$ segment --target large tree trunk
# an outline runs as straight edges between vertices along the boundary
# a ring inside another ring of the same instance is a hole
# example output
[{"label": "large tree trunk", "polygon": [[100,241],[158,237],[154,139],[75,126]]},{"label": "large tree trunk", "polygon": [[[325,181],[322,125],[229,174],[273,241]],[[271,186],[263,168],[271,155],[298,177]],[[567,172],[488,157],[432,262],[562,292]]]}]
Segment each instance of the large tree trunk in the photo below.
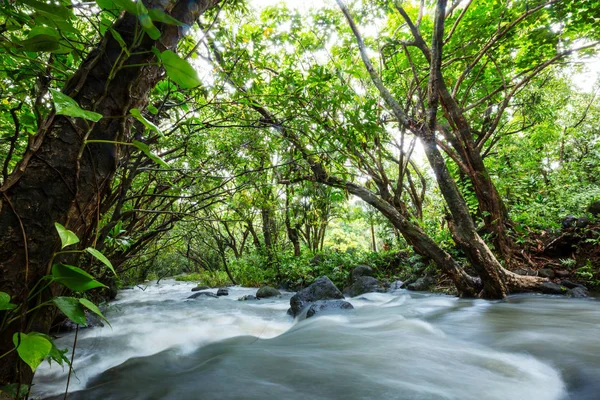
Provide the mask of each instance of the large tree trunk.
[{"label": "large tree trunk", "polygon": [[[55,222],[61,223],[81,237],[82,244],[92,243],[99,217],[98,206],[114,175],[120,148],[111,144],[85,144],[85,140],[103,140],[114,141],[127,138],[133,119],[121,117],[128,115],[131,108],[145,108],[150,91],[164,75],[151,50],[155,47],[162,51],[176,48],[184,29],[173,25],[156,24],[162,33],[161,38],[155,41],[146,36],[133,49],[134,33],[139,30],[139,20],[131,14],[124,14],[113,27],[130,47],[132,56],[123,61],[121,45],[108,33],[85,60],[75,75],[66,85],[63,92],[76,100],[82,108],[100,113],[105,117],[96,123],[50,114],[39,129],[33,144],[27,151],[22,161],[0,190],[0,230],[2,237],[0,244],[0,290],[11,294],[14,303],[25,303],[33,285],[49,272],[51,255],[59,249],[58,237],[54,227]],[[192,26],[199,16],[221,0],[144,1],[148,8],[160,8],[188,26]],[[46,333],[50,324],[47,311],[25,317],[9,326],[0,337],[0,355],[13,348],[12,337],[15,332],[23,330],[35,330]],[[3,358],[0,364],[0,384],[15,382],[29,383],[33,377],[30,368],[18,362],[17,353],[13,352]]]}]

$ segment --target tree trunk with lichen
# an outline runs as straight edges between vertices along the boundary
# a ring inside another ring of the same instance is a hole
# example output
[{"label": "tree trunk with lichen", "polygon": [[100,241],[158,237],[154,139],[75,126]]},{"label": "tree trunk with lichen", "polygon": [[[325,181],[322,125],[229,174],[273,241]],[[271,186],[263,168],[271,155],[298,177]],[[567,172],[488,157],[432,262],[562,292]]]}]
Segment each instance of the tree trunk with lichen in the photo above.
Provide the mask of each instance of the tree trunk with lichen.
[{"label": "tree trunk with lichen", "polygon": [[[95,49],[91,51],[78,70],[65,86],[62,92],[74,99],[82,108],[102,114],[104,118],[97,122],[51,114],[46,118],[14,172],[0,189],[0,290],[8,293],[16,304],[23,304],[22,313],[36,303],[37,299],[27,299],[31,288],[44,276],[48,274],[53,253],[59,250],[59,242],[54,223],[59,222],[77,234],[83,244],[92,244],[100,217],[98,206],[115,173],[120,148],[112,144],[85,144],[85,140],[99,140],[114,141],[127,140],[133,121],[126,117],[132,108],[143,109],[147,104],[149,93],[164,74],[151,48],[175,50],[186,28],[173,25],[157,24],[162,36],[156,41],[146,35],[136,42],[136,32],[140,32],[140,23],[135,16],[125,13],[112,25],[128,46],[132,55],[124,60],[121,45],[109,34],[103,37]],[[208,9],[218,4],[220,0],[172,1],[144,0],[148,9],[159,8],[187,26],[192,26],[197,18]],[[0,335],[0,355],[11,350],[13,333],[35,331],[47,333],[51,322],[48,311],[41,308],[40,312],[28,314],[10,325]],[[18,360],[17,352],[13,351],[2,359],[0,366],[0,385],[17,382],[29,384],[33,375],[28,366]],[[46,299],[51,297],[56,289],[51,286],[42,296]]]}]

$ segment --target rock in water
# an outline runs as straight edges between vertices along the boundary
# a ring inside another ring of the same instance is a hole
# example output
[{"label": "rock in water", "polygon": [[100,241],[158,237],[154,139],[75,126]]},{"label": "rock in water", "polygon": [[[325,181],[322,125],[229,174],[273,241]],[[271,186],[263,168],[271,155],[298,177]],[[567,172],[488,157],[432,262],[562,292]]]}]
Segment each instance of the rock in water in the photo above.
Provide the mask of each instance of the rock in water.
[{"label": "rock in water", "polygon": [[366,265],[358,265],[357,267],[353,269],[351,275],[353,279],[356,279],[363,276],[373,276],[374,271],[373,270],[370,266]]},{"label": "rock in water", "polygon": [[227,288],[219,288],[216,295],[219,296],[228,296],[229,293]]},{"label": "rock in water", "polygon": [[564,294],[563,288],[561,285],[551,282],[546,282],[541,285],[541,292],[547,294],[555,294],[559,295]]},{"label": "rock in water", "polygon": [[567,296],[575,298],[584,298],[589,296],[589,293],[586,288],[581,286],[577,286],[572,289],[568,290],[567,295]]},{"label": "rock in water", "polygon": [[393,291],[401,289],[404,285],[404,282],[400,280],[398,280],[393,282],[392,282],[389,287],[388,291]]},{"label": "rock in water", "polygon": [[328,277],[322,276],[309,286],[295,294],[290,300],[290,314],[295,317],[310,303],[321,300],[344,299],[344,296]]},{"label": "rock in water", "polygon": [[239,298],[238,297],[238,301],[258,300],[261,300],[253,295],[246,295]]},{"label": "rock in water", "polygon": [[418,291],[424,291],[426,290],[435,283],[433,279],[429,277],[420,277],[422,278],[418,278],[415,282],[409,284],[407,287],[409,290]]},{"label": "rock in water", "polygon": [[365,293],[378,292],[385,292],[385,290],[377,279],[373,277],[369,276],[358,276],[350,287],[345,288],[344,293],[351,297],[359,296]]},{"label": "rock in water", "polygon": [[266,286],[259,288],[259,289],[256,293],[256,298],[267,298],[281,295],[280,291],[272,287],[268,286]]},{"label": "rock in water", "polygon": [[192,288],[192,292],[200,291],[210,289],[210,287],[206,286],[199,286]]},{"label": "rock in water", "polygon": [[195,293],[188,297],[187,299],[195,299],[199,297],[204,296],[213,298],[217,298],[217,295],[214,294],[209,292],[197,292],[199,293]]},{"label": "rock in water", "polygon": [[364,265],[359,265],[351,272],[351,286],[344,288],[344,293],[349,296],[352,297],[358,296],[365,293],[376,292],[385,292],[385,289],[377,279],[372,276],[374,272],[370,266]]},{"label": "rock in water", "polygon": [[317,314],[334,312],[338,310],[342,310],[355,309],[350,303],[343,300],[320,300],[311,304],[306,314],[306,318],[312,317]]}]

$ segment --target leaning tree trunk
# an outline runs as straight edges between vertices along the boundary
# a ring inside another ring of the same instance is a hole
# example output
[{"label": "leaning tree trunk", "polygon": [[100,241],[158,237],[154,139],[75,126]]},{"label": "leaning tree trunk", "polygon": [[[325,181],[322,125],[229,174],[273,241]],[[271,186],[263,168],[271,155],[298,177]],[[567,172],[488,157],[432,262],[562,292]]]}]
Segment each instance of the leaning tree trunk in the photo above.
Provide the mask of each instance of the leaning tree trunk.
[{"label": "leaning tree trunk", "polygon": [[[85,140],[99,140],[116,141],[127,137],[132,124],[132,118],[124,118],[132,108],[144,109],[151,90],[164,74],[152,51],[153,46],[160,50],[175,49],[185,29],[174,25],[157,24],[162,36],[156,41],[146,36],[133,48],[134,34],[140,27],[138,19],[130,14],[124,14],[112,26],[130,48],[131,56],[123,61],[121,45],[110,34],[106,35],[84,61],[74,76],[66,85],[63,92],[73,98],[84,108],[100,113],[105,117],[97,123],[51,114],[46,118],[19,165],[0,190],[0,230],[2,237],[0,244],[0,290],[10,293],[14,303],[24,303],[33,285],[49,272],[49,263],[53,253],[60,248],[54,226],[55,221],[61,223],[78,235],[84,243],[91,243],[100,216],[98,206],[114,175],[119,155],[119,147],[112,144],[85,144]],[[188,26],[192,26],[197,18],[208,9],[218,4],[220,0],[183,0],[175,1],[143,0],[148,9],[159,8]],[[44,318],[46,311],[35,315],[25,317],[9,326],[0,336],[0,355],[12,349],[12,336],[16,331],[31,330],[47,333],[50,326],[49,318]],[[18,381],[28,384],[32,378],[31,370],[19,361],[14,351],[2,359],[0,366],[0,385]]]}]

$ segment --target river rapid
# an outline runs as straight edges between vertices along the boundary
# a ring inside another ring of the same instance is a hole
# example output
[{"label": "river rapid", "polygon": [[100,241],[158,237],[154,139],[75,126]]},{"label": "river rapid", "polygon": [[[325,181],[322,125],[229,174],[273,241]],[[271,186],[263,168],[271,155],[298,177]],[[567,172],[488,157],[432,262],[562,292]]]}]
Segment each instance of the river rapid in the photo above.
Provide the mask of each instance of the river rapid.
[{"label": "river rapid", "polygon": [[[255,293],[256,289],[236,287],[229,288],[229,296],[186,300],[195,284],[169,280],[149,283],[146,289],[122,290],[104,312],[113,327],[82,329],[79,333],[68,399],[225,399],[249,399],[308,400],[319,399],[496,400],[600,400],[600,302],[592,299],[575,299],[538,295],[514,296],[502,301],[465,300],[447,296],[398,290],[390,293],[374,293],[347,299],[356,309],[298,321],[285,314],[293,293],[285,293],[280,298],[255,301],[236,301],[239,297]],[[34,398],[62,398],[68,369],[45,363],[36,372],[32,393]],[[56,341],[60,348],[72,347],[74,334],[70,332]]]}]

